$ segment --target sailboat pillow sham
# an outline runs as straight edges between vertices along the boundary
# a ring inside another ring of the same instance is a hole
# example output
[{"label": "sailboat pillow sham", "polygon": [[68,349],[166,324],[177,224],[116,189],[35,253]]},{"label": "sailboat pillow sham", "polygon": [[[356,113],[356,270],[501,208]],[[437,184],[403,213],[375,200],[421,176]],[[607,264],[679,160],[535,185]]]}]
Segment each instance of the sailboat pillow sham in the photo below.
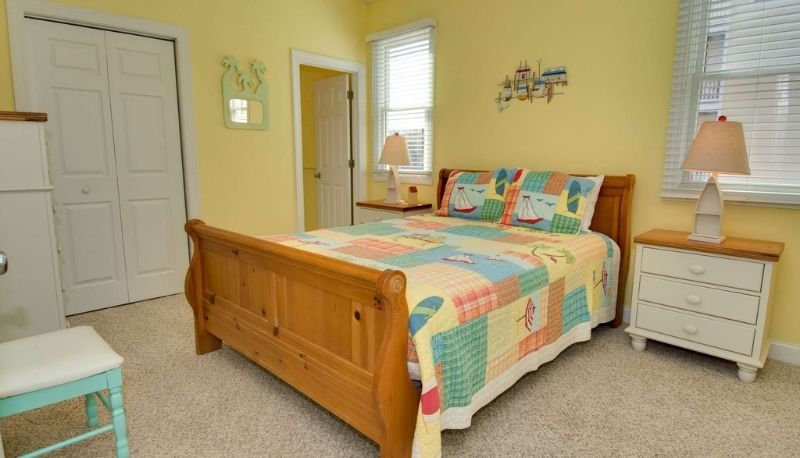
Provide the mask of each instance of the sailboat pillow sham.
[{"label": "sailboat pillow sham", "polygon": [[515,174],[507,194],[503,213],[500,222],[505,224],[530,227],[556,233],[575,234],[580,231],[582,218],[587,206],[588,194],[596,184],[594,180],[575,177],[560,172],[548,171],[533,171],[521,169]]},{"label": "sailboat pillow sham", "polygon": [[499,168],[489,172],[471,172],[455,171],[449,176],[440,206],[436,213],[440,216],[449,216],[497,222],[503,213],[506,198],[512,178],[519,169],[513,168]]}]

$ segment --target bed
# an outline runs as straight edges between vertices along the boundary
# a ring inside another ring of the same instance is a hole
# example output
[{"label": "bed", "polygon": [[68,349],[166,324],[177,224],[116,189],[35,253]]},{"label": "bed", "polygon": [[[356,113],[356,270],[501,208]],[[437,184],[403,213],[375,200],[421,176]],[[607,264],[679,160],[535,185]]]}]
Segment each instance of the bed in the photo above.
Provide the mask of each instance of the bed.
[{"label": "bed", "polygon": [[[615,303],[598,305],[599,315],[586,317],[573,329],[563,325],[565,338],[551,341],[549,353],[511,366],[518,368],[512,376],[498,376],[465,392],[472,400],[442,411],[422,408],[433,391],[426,384],[432,369],[427,362],[438,346],[413,345],[409,338],[432,313],[416,289],[407,291],[407,285],[425,277],[412,268],[418,264],[414,253],[393,253],[395,249],[438,242],[436,230],[462,241],[465,230],[490,234],[496,249],[502,241],[524,244],[524,232],[499,233],[503,228],[463,223],[445,224],[450,218],[427,216],[329,232],[257,238],[211,227],[195,219],[185,224],[195,248],[186,280],[186,295],[193,309],[197,354],[218,350],[223,341],[305,394],[378,444],[383,457],[434,454],[440,428],[467,427],[472,413],[526,372],[549,360],[572,341],[586,340],[586,329],[609,319],[614,327],[620,324],[630,248],[630,212],[634,176],[606,176],[596,207],[591,230],[603,235],[594,239],[614,241],[612,265],[620,269],[614,286]],[[484,313],[462,305],[455,321],[464,325],[479,322]],[[498,251],[502,256],[471,246],[468,255],[494,261],[513,256],[513,250]],[[474,269],[472,259],[463,252],[438,254],[463,268]],[[536,307],[523,308],[519,321],[535,328]],[[559,251],[534,253],[540,262],[558,264]],[[452,170],[444,169],[439,173],[438,204]],[[587,288],[602,285],[605,275],[596,270],[597,282],[587,283]],[[366,234],[371,242],[365,248],[356,236]],[[457,392],[445,386],[440,396]],[[413,310],[409,319],[409,301]]]}]

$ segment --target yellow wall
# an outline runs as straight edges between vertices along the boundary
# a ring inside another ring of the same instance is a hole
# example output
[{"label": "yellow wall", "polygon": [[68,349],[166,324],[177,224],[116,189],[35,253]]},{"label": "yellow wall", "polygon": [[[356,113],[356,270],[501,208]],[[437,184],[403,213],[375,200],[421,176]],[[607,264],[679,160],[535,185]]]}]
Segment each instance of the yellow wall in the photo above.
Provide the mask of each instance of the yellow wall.
[{"label": "yellow wall", "polygon": [[[677,0],[646,1],[636,0],[570,0],[559,2],[512,0],[498,3],[456,0],[378,0],[369,4],[367,34],[433,16],[438,22],[436,39],[434,167],[492,168],[499,166],[525,166],[578,173],[635,174],[637,179],[634,201],[633,229],[635,234],[654,227],[690,230],[693,203],[664,201],[659,197],[667,126],[678,6]],[[727,205],[723,232],[738,236],[785,241],[785,254],[778,266],[771,337],[800,344],[800,310],[795,300],[800,294],[800,211],[795,209],[762,208]],[[533,64],[542,57],[544,66],[566,65],[570,85],[549,104],[539,99],[533,103],[512,101],[509,109],[499,114],[493,101],[499,89],[497,83],[512,73],[521,59]],[[370,194],[376,198],[384,193],[384,183],[371,183]],[[432,187],[420,189],[420,199],[433,199]]]},{"label": "yellow wall", "polygon": [[[363,38],[366,34],[431,16],[438,20],[436,52],[435,166],[485,168],[520,165],[576,172],[633,173],[638,177],[634,203],[634,233],[657,227],[688,230],[692,222],[692,203],[664,201],[659,197],[669,102],[678,0],[567,0],[560,2],[509,0],[502,2],[451,0],[314,0],[227,2],[212,0],[64,0],[71,4],[183,26],[189,31],[203,216],[209,223],[252,234],[292,231],[295,227],[294,164],[291,102],[290,47],[363,62],[367,51]],[[778,267],[771,337],[800,344],[800,308],[794,304],[800,290],[800,214],[798,210],[727,205],[724,230],[726,234],[785,241],[787,250]],[[266,131],[229,130],[223,126],[220,93],[221,59],[230,52],[242,61],[257,57],[265,62],[270,91],[270,128]],[[498,114],[493,101],[503,76],[512,72],[520,59],[542,58],[545,66],[566,65],[571,85],[550,104],[512,102],[510,109]],[[4,0],[0,0],[0,110],[14,110]],[[385,192],[383,183],[370,185],[370,195],[377,198]],[[432,200],[432,188],[421,188],[420,200]]]},{"label": "yellow wall", "polygon": [[342,72],[309,66],[300,65],[301,101],[301,113],[303,156],[304,214],[305,230],[314,230],[318,228],[317,187],[317,179],[313,177],[316,170],[316,123],[314,82],[344,74]]},{"label": "yellow wall", "polygon": [[[295,227],[295,179],[291,98],[290,49],[294,48],[361,62],[365,59],[364,31],[366,20],[366,4],[361,0],[269,0],[234,2],[214,0],[69,0],[64,3],[181,26],[189,32],[196,122],[201,195],[203,217],[207,222],[250,234],[258,234],[293,231]],[[266,131],[230,130],[223,125],[220,79],[223,71],[221,61],[226,54],[232,54],[242,63],[258,57],[266,64],[269,89],[270,128]],[[5,0],[0,0],[0,110],[14,110]]]}]

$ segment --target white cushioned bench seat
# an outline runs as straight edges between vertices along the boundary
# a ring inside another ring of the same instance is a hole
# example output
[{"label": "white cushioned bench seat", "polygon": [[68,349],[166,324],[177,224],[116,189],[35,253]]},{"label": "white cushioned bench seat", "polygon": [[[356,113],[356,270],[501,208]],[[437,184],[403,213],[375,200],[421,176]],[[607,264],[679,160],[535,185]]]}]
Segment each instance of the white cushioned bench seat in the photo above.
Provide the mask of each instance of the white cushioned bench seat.
[{"label": "white cushioned bench seat", "polygon": [[63,384],[121,367],[124,361],[90,326],[79,326],[12,341],[0,343],[0,399]]}]

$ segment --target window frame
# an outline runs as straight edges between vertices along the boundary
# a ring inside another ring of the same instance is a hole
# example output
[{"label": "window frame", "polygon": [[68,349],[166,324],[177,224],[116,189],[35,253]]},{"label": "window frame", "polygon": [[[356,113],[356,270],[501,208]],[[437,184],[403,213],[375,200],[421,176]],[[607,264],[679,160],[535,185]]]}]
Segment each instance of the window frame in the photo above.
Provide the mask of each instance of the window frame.
[{"label": "window frame", "polygon": [[[429,107],[422,106],[412,108],[425,111],[425,126],[422,130],[426,143],[428,155],[423,156],[423,163],[430,163],[430,170],[418,171],[403,170],[404,166],[400,167],[400,177],[404,183],[424,184],[433,185],[434,171],[434,130],[435,90],[435,66],[436,58],[435,43],[436,21],[430,17],[419,21],[375,33],[367,36],[366,40],[371,46],[372,72],[370,80],[372,85],[373,134],[370,172],[374,181],[381,182],[387,180],[389,167],[377,164],[385,137],[394,132],[385,129],[385,119],[379,113],[386,110],[381,104],[377,92],[376,73],[376,51],[374,47],[374,43],[411,33],[418,32],[424,29],[430,29],[429,42],[431,53],[431,98]],[[428,132],[424,132],[426,128],[430,128]]]},{"label": "window frame", "polygon": [[[728,29],[716,30],[704,24],[705,33],[701,33],[696,24],[710,21],[712,0],[681,0],[676,41],[667,142],[663,165],[661,197],[666,199],[695,200],[706,182],[697,180],[706,174],[679,170],[680,166],[699,127],[698,114],[706,108],[713,109],[702,105],[712,100],[701,100],[707,82],[783,75],[800,76],[800,65],[787,65],[779,69],[757,66],[745,69],[719,70],[708,69],[707,54],[709,47],[720,40],[724,43],[730,33]],[[780,184],[759,183],[733,184],[722,181],[722,188],[726,201],[748,205],[778,207],[800,207],[800,180],[795,184],[786,186],[783,191]],[[724,102],[725,84],[721,83],[717,88],[720,105]],[[721,46],[723,61],[729,48]]]}]

